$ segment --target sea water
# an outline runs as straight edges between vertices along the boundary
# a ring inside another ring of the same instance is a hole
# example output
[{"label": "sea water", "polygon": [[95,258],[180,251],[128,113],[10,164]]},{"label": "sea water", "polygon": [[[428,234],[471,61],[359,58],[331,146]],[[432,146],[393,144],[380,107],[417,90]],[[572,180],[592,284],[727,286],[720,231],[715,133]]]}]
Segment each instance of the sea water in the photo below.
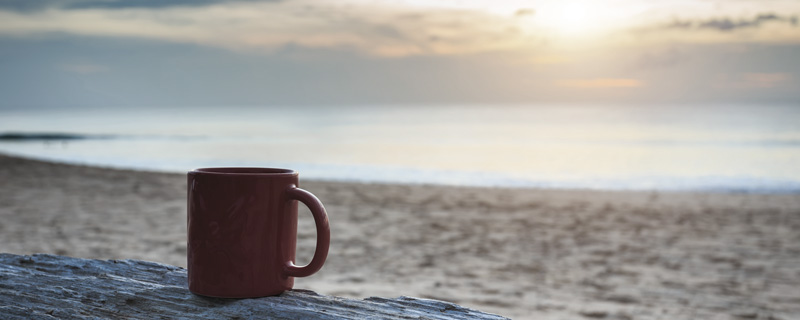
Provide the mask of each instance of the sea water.
[{"label": "sea water", "polygon": [[574,105],[452,106],[355,106],[143,108],[103,108],[0,111],[0,133],[11,132],[31,133],[52,132],[85,135],[85,140],[0,140],[0,152],[71,163],[174,172],[184,172],[197,167],[232,166],[284,167],[298,170],[304,179],[487,186],[648,190],[696,190],[749,192],[800,192],[800,105]]}]

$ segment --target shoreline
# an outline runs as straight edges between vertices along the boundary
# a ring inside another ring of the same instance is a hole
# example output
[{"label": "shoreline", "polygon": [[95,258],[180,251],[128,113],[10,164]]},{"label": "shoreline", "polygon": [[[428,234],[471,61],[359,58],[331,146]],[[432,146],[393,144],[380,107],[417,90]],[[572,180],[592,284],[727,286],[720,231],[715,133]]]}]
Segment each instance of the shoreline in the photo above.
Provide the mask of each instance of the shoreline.
[{"label": "shoreline", "polygon": [[[366,183],[307,180],[301,178],[300,186],[318,196],[329,210],[332,240],[328,262],[318,274],[295,280],[295,289],[309,289],[331,295],[356,298],[405,295],[443,300],[518,319],[604,318],[609,319],[775,318],[790,319],[800,316],[800,239],[800,197],[796,194],[762,194],[595,190],[568,190]],[[85,258],[150,260],[185,267],[186,179],[184,174],[111,169],[31,160],[0,154],[0,251],[18,254],[51,253]],[[313,221],[302,205],[298,234],[298,264],[310,261],[315,241]]]},{"label": "shoreline", "polygon": [[[688,193],[693,194],[701,193],[716,194],[740,194],[791,195],[800,195],[800,181],[797,188],[791,189],[759,189],[749,190],[732,187],[681,189],[683,188],[651,189],[625,188],[559,187],[552,187],[521,183],[513,185],[450,184],[446,183],[426,182],[378,181],[351,179],[338,179],[310,178],[306,179],[301,176],[301,180],[322,183],[360,184],[369,185],[404,185],[417,187],[450,188],[502,189],[537,191],[578,192],[618,192],[680,194]],[[100,164],[77,160],[66,160],[9,153],[0,150],[0,157],[16,158],[31,161],[51,163],[70,166],[87,167],[123,171],[183,175],[195,167],[182,171],[167,169],[150,168],[143,166],[119,166]]]}]

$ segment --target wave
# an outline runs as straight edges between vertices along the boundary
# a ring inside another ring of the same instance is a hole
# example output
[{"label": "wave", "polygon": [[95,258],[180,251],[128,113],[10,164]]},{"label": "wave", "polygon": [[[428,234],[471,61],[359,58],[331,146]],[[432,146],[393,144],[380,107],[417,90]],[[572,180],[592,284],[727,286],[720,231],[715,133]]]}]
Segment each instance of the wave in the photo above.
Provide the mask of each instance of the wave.
[{"label": "wave", "polygon": [[800,181],[750,176],[735,176],[713,175],[686,177],[643,175],[618,178],[588,177],[577,178],[539,177],[524,178],[507,174],[491,172],[472,172],[369,165],[350,165],[248,161],[210,160],[200,161],[106,157],[64,156],[46,156],[31,154],[8,154],[40,160],[72,164],[96,166],[118,169],[127,169],[175,173],[184,173],[194,168],[227,166],[288,168],[298,171],[303,179],[371,183],[404,184],[427,184],[457,186],[515,188],[566,189],[628,191],[704,192],[772,194],[800,194]]}]

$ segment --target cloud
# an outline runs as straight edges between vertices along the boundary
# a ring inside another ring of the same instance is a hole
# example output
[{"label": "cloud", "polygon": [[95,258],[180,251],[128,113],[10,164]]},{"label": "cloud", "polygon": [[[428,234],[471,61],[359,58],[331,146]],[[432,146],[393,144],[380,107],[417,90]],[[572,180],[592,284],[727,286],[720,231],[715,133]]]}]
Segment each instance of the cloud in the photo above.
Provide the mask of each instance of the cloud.
[{"label": "cloud", "polygon": [[80,74],[89,74],[100,73],[109,71],[108,67],[103,65],[86,63],[78,63],[74,64],[64,64],[60,66],[61,69],[70,72]]},{"label": "cloud", "polygon": [[570,57],[563,55],[558,55],[554,54],[552,55],[536,55],[526,60],[531,63],[541,65],[552,65],[565,64],[573,61]]},{"label": "cloud", "polygon": [[534,9],[526,8],[519,8],[514,14],[515,17],[526,17],[535,15],[536,11]]},{"label": "cloud", "polygon": [[[0,108],[149,106],[296,105],[467,104],[483,104],[555,102],[585,102],[590,103],[633,102],[652,103],[659,102],[800,103],[800,91],[797,86],[800,78],[800,64],[794,63],[800,54],[800,45],[768,44],[689,44],[679,47],[681,54],[691,58],[670,67],[644,70],[630,67],[636,60],[638,53],[627,48],[603,52],[559,53],[546,52],[523,54],[497,52],[477,55],[396,57],[390,59],[378,58],[344,48],[307,47],[298,44],[282,46],[271,52],[225,50],[216,47],[147,39],[54,34],[34,37],[0,37],[4,65],[0,77]],[[528,59],[541,55],[545,62],[566,59],[570,61],[549,65],[525,63],[521,59]],[[721,73],[729,74],[727,88],[710,87]],[[737,82],[752,89],[733,87]]]},{"label": "cloud", "polygon": [[793,80],[793,74],[781,72],[774,72],[772,73],[743,73],[731,75],[727,74],[719,74],[713,86],[717,88],[730,89],[761,89],[782,87],[791,84]]},{"label": "cloud", "polygon": [[19,12],[24,13],[28,13],[42,10],[53,7],[58,7],[62,5],[72,3],[68,0],[61,1],[57,0],[4,0],[0,2],[0,10]]},{"label": "cloud", "polygon": [[784,23],[795,27],[799,24],[797,16],[783,16],[772,13],[763,13],[757,15],[751,19],[741,19],[735,20],[729,17],[700,20],[676,20],[664,27],[670,29],[708,29],[726,32],[747,28],[757,28],[768,22]]},{"label": "cloud", "polygon": [[674,66],[689,58],[681,50],[674,46],[664,49],[647,51],[641,54],[638,59],[636,65],[640,68],[668,68]]},{"label": "cloud", "polygon": [[519,30],[515,19],[479,10],[459,10],[447,8],[422,8],[373,2],[363,2],[356,6],[334,1],[322,2],[311,0],[283,1],[245,1],[224,2],[205,0],[196,3],[182,0],[160,1],[91,1],[83,0],[58,4],[46,1],[40,5],[48,10],[37,10],[15,1],[5,5],[17,10],[0,10],[0,35],[25,35],[48,33],[65,33],[79,35],[152,39],[195,44],[239,50],[271,51],[291,43],[314,48],[346,48],[378,56],[447,55],[507,50],[528,46],[535,42],[530,35]]},{"label": "cloud", "polygon": [[269,2],[282,1],[280,0],[221,0],[86,0],[82,1],[77,1],[66,7],[70,9],[88,9],[105,8],[112,9],[135,8],[162,8],[184,6],[203,6],[235,2],[257,2],[262,1]]},{"label": "cloud", "polygon": [[[131,39],[135,38],[194,44],[240,51],[270,52],[291,44],[314,48],[343,49],[373,56],[388,57],[435,55],[485,54],[495,52],[512,52],[534,57],[564,56],[559,50],[588,50],[637,43],[695,42],[714,43],[773,42],[796,43],[797,17],[766,13],[742,20],[726,18],[678,20],[667,26],[652,23],[659,20],[647,19],[641,25],[636,10],[612,10],[599,5],[585,12],[571,11],[571,6],[537,4],[536,9],[488,1],[470,0],[461,1],[343,0],[320,1],[316,0],[234,0],[0,0],[0,37],[7,35],[26,37],[48,34],[69,34]],[[743,38],[734,33],[673,31],[686,29],[729,30],[779,23],[781,28],[764,28]],[[562,63],[563,59],[540,58],[533,63],[544,64]],[[668,36],[641,36],[647,32],[663,32]],[[671,57],[652,57],[668,65]]]},{"label": "cloud", "polygon": [[644,83],[639,80],[630,78],[594,78],[592,79],[568,79],[556,81],[556,85],[560,87],[577,88],[632,88],[644,86]]},{"label": "cloud", "polygon": [[0,2],[0,10],[28,13],[40,11],[47,9],[114,9],[137,8],[152,8],[156,9],[161,8],[178,7],[182,6],[195,7],[226,3],[239,2],[255,2],[262,1],[269,2],[282,1],[280,0],[233,0],[229,1],[221,0],[4,0]]}]

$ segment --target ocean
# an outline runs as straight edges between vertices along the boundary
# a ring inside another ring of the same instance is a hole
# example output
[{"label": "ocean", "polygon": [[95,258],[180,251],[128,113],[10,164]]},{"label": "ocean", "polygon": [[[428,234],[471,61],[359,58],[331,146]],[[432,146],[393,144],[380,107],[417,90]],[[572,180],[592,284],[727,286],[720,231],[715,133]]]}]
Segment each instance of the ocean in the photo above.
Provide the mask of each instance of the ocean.
[{"label": "ocean", "polygon": [[[558,105],[458,106],[437,106],[222,107],[101,109],[0,110],[0,153],[71,163],[183,173],[198,167],[233,166],[283,167],[298,170],[302,179],[484,186],[635,190],[800,193],[800,105]],[[57,133],[49,139],[36,139],[38,133]]]}]

